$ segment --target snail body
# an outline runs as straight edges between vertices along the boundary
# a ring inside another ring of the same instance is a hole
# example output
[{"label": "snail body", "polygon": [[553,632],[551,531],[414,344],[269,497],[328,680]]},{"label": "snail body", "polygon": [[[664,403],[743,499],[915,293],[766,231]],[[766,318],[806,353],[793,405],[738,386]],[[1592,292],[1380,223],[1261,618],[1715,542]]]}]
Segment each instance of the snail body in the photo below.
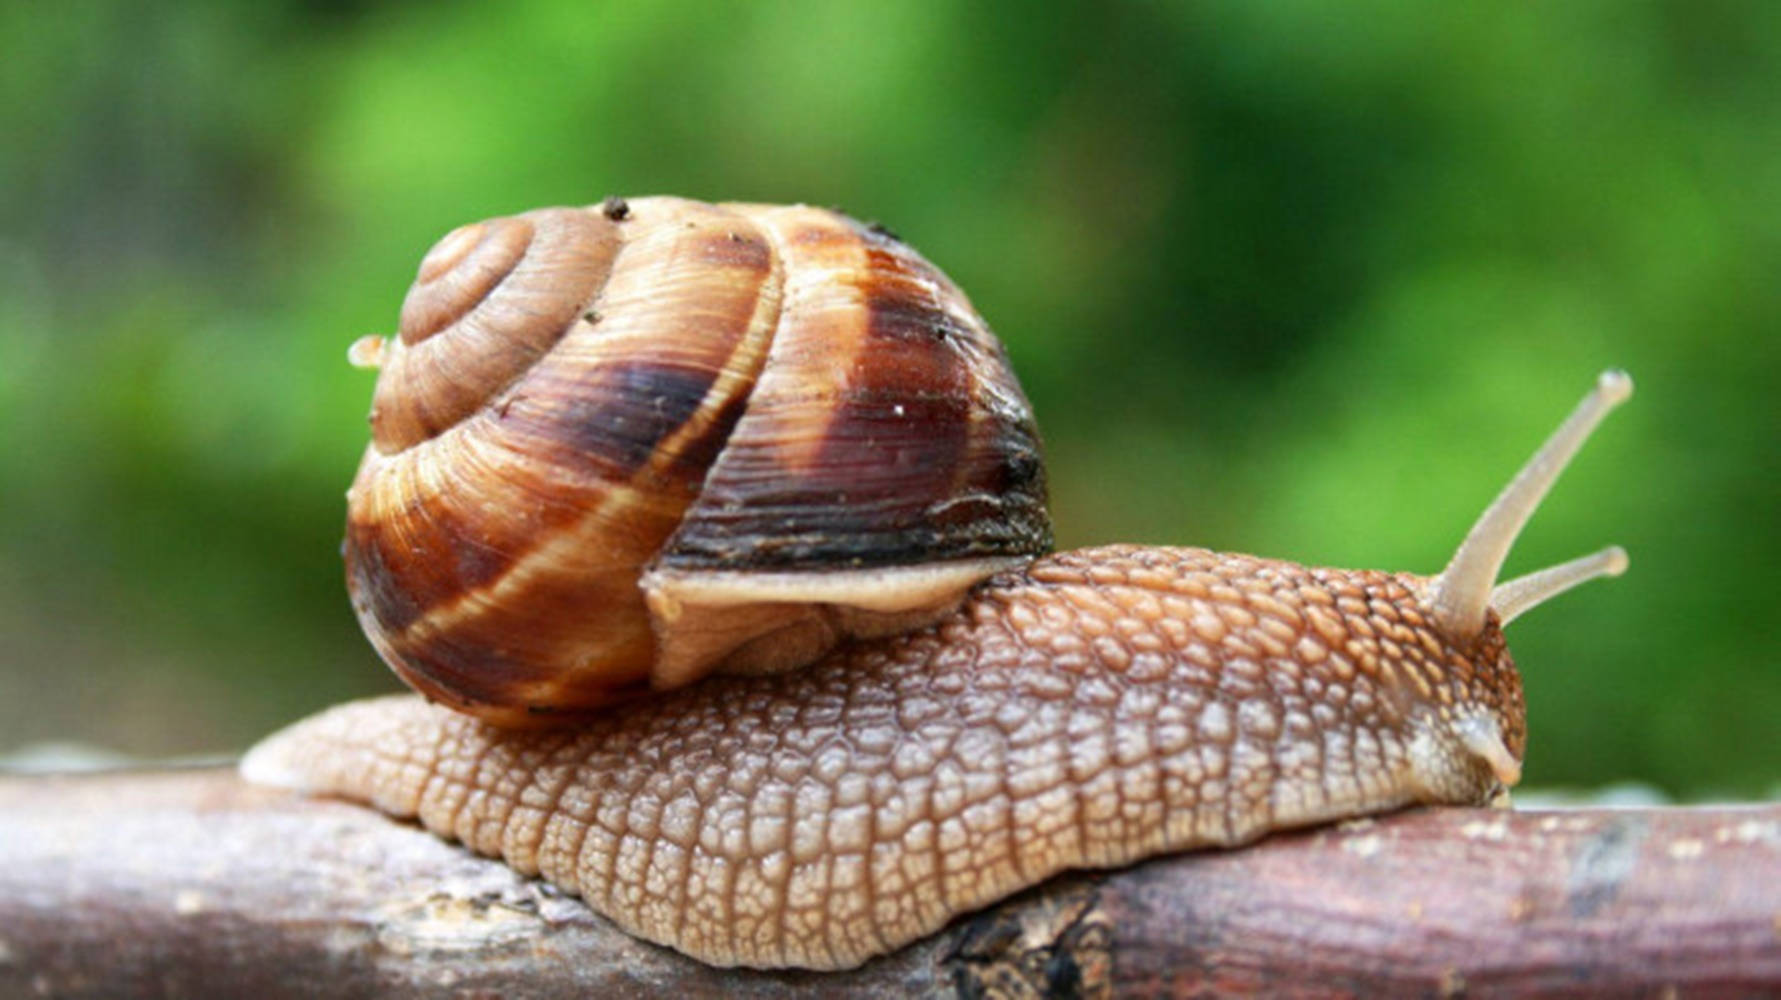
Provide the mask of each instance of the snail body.
[{"label": "snail body", "polygon": [[[999,441],[963,493],[925,493],[915,520],[958,507],[1001,512],[936,558],[947,584],[873,608],[873,573],[896,589],[921,576],[919,564],[855,553],[835,570],[842,585],[804,585],[827,571],[816,565],[745,567],[784,588],[748,586],[746,599],[708,601],[691,639],[660,632],[680,622],[652,592],[652,573],[677,567],[658,549],[635,561],[650,629],[623,686],[599,688],[597,700],[673,688],[598,712],[573,702],[574,727],[536,728],[533,701],[548,688],[527,677],[518,699],[421,691],[480,718],[404,696],[340,705],[267,738],[242,763],[249,780],[364,800],[577,893],[626,930],[717,965],[847,968],[934,931],[956,916],[1071,868],[1119,866],[1166,851],[1246,843],[1270,831],[1428,803],[1490,803],[1518,781],[1526,740],[1522,685],[1501,634],[1507,620],[1571,585],[1624,570],[1625,554],[1614,548],[1498,586],[1495,577],[1519,528],[1594,426],[1632,387],[1622,373],[1608,373],[1486,512],[1440,575],[1325,569],[1200,549],[1111,546],[1042,556],[1050,531],[1031,499],[1043,490],[1030,414],[982,321],[926,263],[898,266],[929,290],[890,311],[906,333],[947,315],[945,337],[991,373],[961,378],[969,440]],[[349,516],[349,579],[361,619],[388,660],[388,608],[419,608],[404,625],[427,621],[434,610],[496,601],[531,578],[421,601],[399,591],[400,580],[446,557],[401,548],[431,527],[412,520],[439,501],[371,504],[409,519],[384,535]],[[429,407],[423,417],[385,416],[385,388],[407,345],[384,349],[373,425],[427,428],[405,447],[436,448],[468,420],[491,423],[520,406],[512,376],[449,426]],[[491,237],[447,237],[422,266],[420,288],[444,258],[473,257]],[[878,234],[826,212],[808,224],[867,246]],[[698,437],[715,390],[707,386],[691,416],[654,437]],[[652,200],[629,203],[635,218],[692,204]],[[499,281],[471,272],[468,299],[486,300]],[[719,559],[694,569],[705,588],[728,573]],[[438,628],[401,631],[403,656]],[[936,544],[930,526],[888,534]],[[375,552],[382,565],[354,568],[355,550]],[[375,436],[367,467],[406,452],[380,450]],[[801,294],[835,294],[832,273]],[[486,648],[524,648],[525,632]],[[663,678],[662,661],[695,667]],[[524,349],[531,363],[558,349]]]}]

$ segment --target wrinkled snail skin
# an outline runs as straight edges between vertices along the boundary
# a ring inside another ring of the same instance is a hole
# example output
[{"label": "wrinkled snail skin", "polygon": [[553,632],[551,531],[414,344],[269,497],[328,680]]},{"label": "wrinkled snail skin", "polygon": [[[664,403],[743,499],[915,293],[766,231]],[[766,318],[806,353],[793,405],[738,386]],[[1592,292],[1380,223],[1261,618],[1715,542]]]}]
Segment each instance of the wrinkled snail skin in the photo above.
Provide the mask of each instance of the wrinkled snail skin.
[{"label": "wrinkled snail skin", "polygon": [[344,704],[268,737],[241,764],[248,780],[367,802],[574,892],[625,930],[717,966],[849,968],[1066,869],[1119,866],[1163,852],[1246,843],[1271,831],[1428,803],[1492,803],[1519,780],[1526,739],[1522,685],[1503,640],[1502,625],[1573,585],[1627,568],[1618,547],[1499,583],[1510,544],[1585,438],[1632,389],[1625,373],[1608,371],[1481,516],[1439,575],[1327,569],[1193,548],[1104,547],[1053,554],[1036,424],[1000,345],[952,282],[896,239],[830,211],[651,198],[584,209],[547,209],[454,230],[424,259],[395,337],[355,344],[354,362],[380,367],[369,447],[348,497],[347,577],[354,608],[376,650],[421,695]]},{"label": "wrinkled snail skin", "polygon": [[1494,621],[1470,641],[1445,640],[1416,605],[1427,581],[1410,575],[1330,570],[1195,549],[1112,547],[1063,553],[993,578],[943,621],[919,632],[846,649],[794,674],[718,678],[598,717],[571,732],[507,732],[407,696],[350,704],[305,721],[260,745],[244,766],[254,780],[364,800],[571,890],[627,931],[713,964],[845,968],[929,934],[953,918],[1067,869],[1116,866],[1168,851],[1240,844],[1274,830],[1427,802],[1486,803],[1524,751],[1522,686]]}]

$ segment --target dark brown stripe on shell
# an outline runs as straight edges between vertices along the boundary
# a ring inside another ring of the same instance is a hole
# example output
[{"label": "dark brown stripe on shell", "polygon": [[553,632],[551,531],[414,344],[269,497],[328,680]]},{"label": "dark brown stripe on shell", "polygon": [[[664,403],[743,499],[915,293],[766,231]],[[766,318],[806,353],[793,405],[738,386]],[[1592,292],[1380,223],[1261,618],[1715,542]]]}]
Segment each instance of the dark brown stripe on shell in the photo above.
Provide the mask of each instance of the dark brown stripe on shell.
[{"label": "dark brown stripe on shell", "polygon": [[[348,526],[347,565],[354,607],[387,660],[425,694],[460,701],[509,704],[524,691],[537,703],[555,700],[537,692],[547,688],[600,702],[645,676],[651,644],[634,567],[652,553],[648,545],[628,557],[622,550],[627,536],[602,549],[588,549],[589,565],[570,563],[528,576],[491,608],[471,606],[468,615],[459,610],[463,597],[502,585],[507,573],[528,563],[533,546],[548,545],[589,514],[587,510],[506,504],[537,529],[535,538],[517,539],[520,524],[511,519],[482,520],[472,516],[475,500],[447,494],[387,514],[374,529],[358,522]],[[674,522],[658,516],[654,529],[642,528],[645,512],[621,508],[621,514],[643,534],[665,535]],[[498,545],[473,533],[481,525],[513,535]],[[599,494],[589,494],[590,505],[599,503]]]},{"label": "dark brown stripe on shell", "polygon": [[536,541],[553,537],[561,527],[583,515],[574,505],[536,506],[529,508],[523,521],[490,516],[489,508],[513,507],[522,487],[511,480],[503,483],[500,495],[486,490],[480,498],[455,491],[443,494],[410,491],[399,506],[382,505],[350,516],[344,545],[350,594],[391,633],[403,632],[432,608],[453,603],[465,594],[488,587],[512,569]]},{"label": "dark brown stripe on shell", "polygon": [[692,484],[695,488],[703,482],[747,408],[749,397],[745,391],[732,396],[724,401],[716,411],[710,414],[706,427],[696,429],[696,433],[681,442],[677,451],[663,469],[664,474],[672,481]]},{"label": "dark brown stripe on shell", "polygon": [[[573,664],[536,659],[523,650],[511,650],[488,643],[482,636],[430,636],[425,643],[397,639],[381,645],[379,652],[410,686],[433,698],[465,710],[504,707],[543,723],[553,716],[572,716],[590,706],[626,700],[649,690],[646,675],[605,677],[597,673],[573,671]],[[516,691],[531,692],[531,698],[515,699]]]},{"label": "dark brown stripe on shell", "polygon": [[[857,375],[837,401],[817,464],[804,470],[806,491],[814,501],[835,496],[841,503],[810,505],[821,521],[800,534],[811,536],[799,558],[858,557],[861,548],[880,553],[873,561],[898,562],[931,555],[945,559],[946,533],[926,513],[953,494],[953,476],[969,442],[971,376],[965,360],[939,332],[951,328],[953,321],[935,297],[931,268],[908,253],[893,253],[868,246],[859,288],[864,300],[866,331],[860,349]],[[821,541],[826,537],[849,540],[838,551]]]},{"label": "dark brown stripe on shell", "polygon": [[542,456],[556,467],[584,469],[583,475],[614,483],[628,481],[652,459],[660,442],[694,417],[715,381],[718,372],[651,361],[613,361],[569,380],[561,372],[541,373],[527,384],[525,396],[514,401],[500,417],[505,430],[522,450]]},{"label": "dark brown stripe on shell", "polygon": [[343,554],[348,575],[348,588],[359,616],[377,623],[377,630],[366,629],[371,634],[404,631],[422,614],[428,601],[436,595],[415,592],[409,581],[408,560],[397,558],[394,566],[381,541],[381,533],[371,526],[349,523]]},{"label": "dark brown stripe on shell", "polygon": [[[678,569],[702,567],[785,569],[911,564],[925,561],[1042,552],[1050,545],[1036,430],[1005,360],[961,293],[915,252],[836,215],[781,212],[774,219],[793,267],[801,258],[819,268],[853,269],[861,306],[845,314],[827,298],[822,312],[786,316],[775,346],[770,370],[724,455],[658,565]],[[989,397],[999,395],[1017,405],[1003,413]],[[981,391],[980,378],[997,382],[997,393]]]}]

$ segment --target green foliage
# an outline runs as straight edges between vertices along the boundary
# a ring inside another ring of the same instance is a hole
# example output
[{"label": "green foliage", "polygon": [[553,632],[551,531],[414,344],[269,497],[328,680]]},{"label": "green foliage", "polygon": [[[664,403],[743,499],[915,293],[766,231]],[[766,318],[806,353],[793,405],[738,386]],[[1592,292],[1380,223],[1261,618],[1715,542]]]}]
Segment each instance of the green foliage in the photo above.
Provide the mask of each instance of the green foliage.
[{"label": "green foliage", "polygon": [[1633,553],[1633,571],[1517,622],[1512,637],[1529,685],[1533,783],[1652,782],[1681,795],[1766,792],[1780,776],[1781,663],[1776,652],[1781,181],[1781,6],[1691,1],[1539,5],[966,2],[261,4],[118,3],[1,7],[0,241],[0,744],[82,737],[145,753],[229,747],[317,704],[387,684],[351,621],[338,576],[340,498],[362,444],[370,379],[342,361],[353,337],[389,327],[421,252],[452,225],[489,215],[622,193],[833,204],[887,222],[953,275],[1007,340],[1048,435],[1060,542],[1188,542],[1341,565],[1437,570],[1475,514],[1603,366],[1626,366],[1640,385],[1536,520],[1508,569],[1517,573],[1619,540]]}]

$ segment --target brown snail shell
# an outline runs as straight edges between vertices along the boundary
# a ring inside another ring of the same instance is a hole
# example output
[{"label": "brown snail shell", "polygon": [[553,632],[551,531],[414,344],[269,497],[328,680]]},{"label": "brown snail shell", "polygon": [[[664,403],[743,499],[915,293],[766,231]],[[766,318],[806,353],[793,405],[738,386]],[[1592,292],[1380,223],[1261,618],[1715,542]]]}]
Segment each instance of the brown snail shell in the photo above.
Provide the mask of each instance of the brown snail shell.
[{"label": "brown snail shell", "polygon": [[474,224],[449,233],[425,257],[403,307],[399,335],[354,348],[381,369],[371,414],[372,438],[349,494],[346,573],[356,615],[379,652],[412,687],[454,707],[509,724],[579,712],[650,689],[678,687],[711,671],[785,670],[814,660],[847,636],[876,636],[924,624],[947,612],[975,582],[1051,547],[1037,425],[999,343],[957,287],[913,250],[881,231],[823,209],[648,198],[587,208],[550,208]]}]

